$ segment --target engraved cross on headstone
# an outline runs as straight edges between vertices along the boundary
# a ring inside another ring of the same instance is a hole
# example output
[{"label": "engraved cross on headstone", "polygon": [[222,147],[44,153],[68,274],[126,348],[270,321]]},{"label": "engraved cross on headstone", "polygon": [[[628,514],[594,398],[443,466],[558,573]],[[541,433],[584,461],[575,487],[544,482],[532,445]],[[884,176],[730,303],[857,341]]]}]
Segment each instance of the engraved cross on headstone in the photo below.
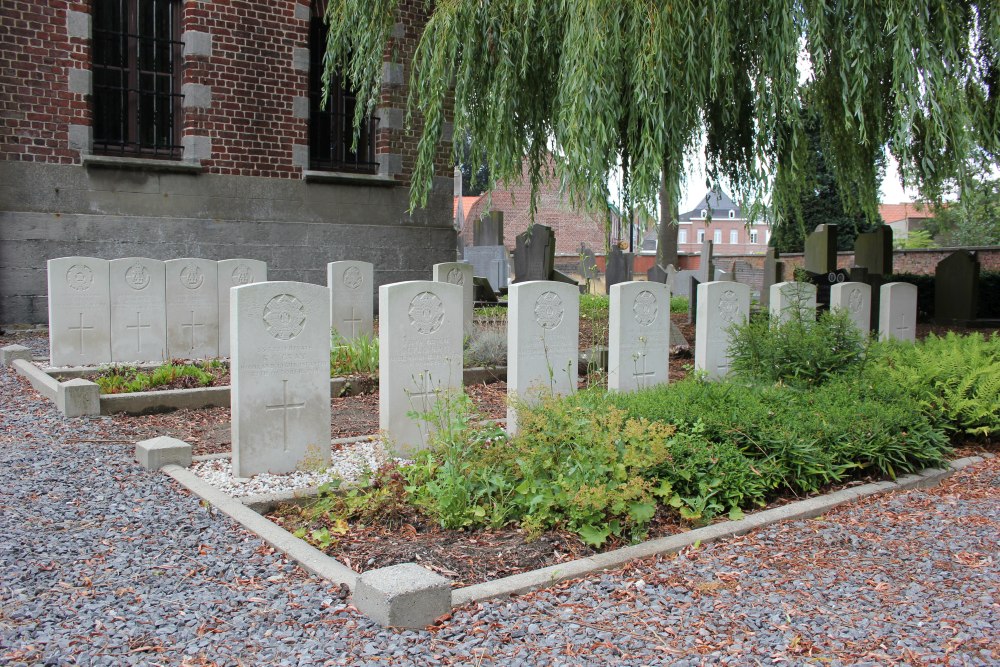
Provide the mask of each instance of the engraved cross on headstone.
[{"label": "engraved cross on headstone", "polygon": [[151,328],[150,324],[143,325],[141,322],[141,312],[137,311],[136,324],[134,325],[127,325],[124,327],[128,330],[135,329],[137,333],[137,351],[142,351],[141,338],[141,330],[145,328]]},{"label": "engraved cross on headstone", "polygon": [[84,326],[83,321],[84,313],[79,313],[79,326],[72,327],[68,327],[68,331],[79,331],[79,350],[81,355],[84,355],[84,331],[94,329],[94,326]]},{"label": "engraved cross on headstone", "polygon": [[639,388],[646,388],[648,384],[647,378],[651,378],[655,375],[655,371],[646,371],[646,353],[640,353],[638,360],[641,360],[641,370],[637,367],[633,375]]},{"label": "engraved cross on headstone", "polygon": [[421,399],[422,407],[422,413],[429,412],[430,406],[428,399],[436,396],[436,392],[431,383],[429,370],[424,370],[419,377],[419,383],[421,386],[419,391],[407,391],[407,394],[410,399],[417,398]]},{"label": "engraved cross on headstone", "polygon": [[195,312],[194,310],[191,311],[191,324],[183,324],[180,326],[184,329],[190,328],[191,332],[191,342],[190,349],[193,350],[195,349],[195,332],[197,327],[203,327],[207,325],[200,323],[196,323]]},{"label": "engraved cross on headstone", "polygon": [[717,366],[717,369],[720,374],[724,375],[728,374],[730,367],[730,360],[728,356],[722,358]]},{"label": "engraved cross on headstone", "polygon": [[897,333],[897,336],[901,338],[902,336],[907,335],[907,333],[910,329],[906,321],[906,315],[903,313],[899,313],[897,318],[898,324],[894,328]]},{"label": "engraved cross on headstone", "polygon": [[287,388],[288,380],[282,380],[283,384],[283,400],[282,404],[270,405],[265,406],[267,411],[282,410],[283,430],[283,451],[288,452],[288,443],[287,439],[288,431],[288,411],[294,409],[300,409],[304,407],[305,403],[289,403]]},{"label": "engraved cross on headstone", "polygon": [[352,310],[351,317],[343,320],[345,324],[350,322],[352,330],[351,338],[353,339],[357,337],[357,327],[362,322],[361,318],[357,316],[356,311],[356,307],[352,306]]}]

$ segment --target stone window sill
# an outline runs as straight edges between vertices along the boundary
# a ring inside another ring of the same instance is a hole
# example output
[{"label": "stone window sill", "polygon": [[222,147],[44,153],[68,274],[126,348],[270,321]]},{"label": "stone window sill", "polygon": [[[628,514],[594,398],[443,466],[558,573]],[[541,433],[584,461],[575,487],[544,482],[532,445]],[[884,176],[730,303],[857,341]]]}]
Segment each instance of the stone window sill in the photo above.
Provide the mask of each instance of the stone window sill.
[{"label": "stone window sill", "polygon": [[162,172],[201,173],[203,169],[200,161],[159,160],[155,159],[87,154],[82,157],[82,166],[89,167],[120,169],[131,169]]},{"label": "stone window sill", "polygon": [[332,183],[375,186],[382,187],[391,187],[397,185],[397,181],[393,177],[381,175],[362,174],[343,172],[332,172],[308,170],[303,170],[303,179],[309,182],[324,183]]}]

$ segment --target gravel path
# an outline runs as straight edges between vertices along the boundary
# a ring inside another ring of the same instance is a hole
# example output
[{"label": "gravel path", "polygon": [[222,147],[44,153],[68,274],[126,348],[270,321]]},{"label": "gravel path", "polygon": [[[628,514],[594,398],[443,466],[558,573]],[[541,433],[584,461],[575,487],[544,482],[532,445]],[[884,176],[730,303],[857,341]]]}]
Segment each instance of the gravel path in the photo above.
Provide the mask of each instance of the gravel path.
[{"label": "gravel path", "polygon": [[345,604],[338,590],[304,574],[222,516],[210,512],[163,475],[143,471],[131,461],[131,445],[99,441],[119,438],[110,419],[65,419],[5,368],[0,380],[0,664],[169,665],[253,665],[482,664],[486,665],[905,664],[993,665],[1000,663],[996,628],[1000,627],[1000,549],[1000,458],[958,474],[942,487],[870,500],[816,520],[790,523],[665,559],[649,561],[512,600],[468,607],[429,631],[399,633],[378,628]]}]

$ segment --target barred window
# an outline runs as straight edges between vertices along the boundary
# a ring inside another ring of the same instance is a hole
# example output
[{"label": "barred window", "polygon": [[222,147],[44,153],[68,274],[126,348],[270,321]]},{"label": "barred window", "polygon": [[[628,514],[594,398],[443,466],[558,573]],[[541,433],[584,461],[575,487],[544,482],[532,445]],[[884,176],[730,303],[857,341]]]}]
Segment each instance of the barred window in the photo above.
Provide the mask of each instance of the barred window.
[{"label": "barred window", "polygon": [[313,2],[310,30],[309,98],[310,102],[309,129],[309,166],[310,170],[367,173],[376,173],[379,165],[375,160],[375,143],[377,119],[373,118],[362,124],[356,151],[351,149],[354,145],[354,118],[357,101],[343,77],[337,75],[331,78],[329,94],[325,108],[322,103],[323,84],[322,80],[323,64],[328,32],[324,17],[326,1],[317,0]]},{"label": "barred window", "polygon": [[179,142],[181,113],[180,74],[182,55],[180,36],[180,0],[99,0],[93,4],[93,152],[116,155],[173,159],[182,157]]}]

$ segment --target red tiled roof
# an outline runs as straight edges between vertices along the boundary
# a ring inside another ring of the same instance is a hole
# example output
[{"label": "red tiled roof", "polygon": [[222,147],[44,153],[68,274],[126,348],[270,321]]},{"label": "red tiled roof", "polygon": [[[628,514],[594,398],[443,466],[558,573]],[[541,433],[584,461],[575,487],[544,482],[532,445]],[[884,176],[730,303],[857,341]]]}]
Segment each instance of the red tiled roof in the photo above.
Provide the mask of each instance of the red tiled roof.
[{"label": "red tiled roof", "polygon": [[475,203],[479,201],[482,195],[478,195],[476,196],[472,196],[454,197],[453,206],[453,220],[457,216],[459,199],[461,200],[463,209],[463,219],[468,221],[470,212]]},{"label": "red tiled roof", "polygon": [[919,203],[899,203],[897,204],[880,204],[879,211],[884,223],[887,224],[908,219],[925,219],[933,217],[933,213],[926,205]]}]

